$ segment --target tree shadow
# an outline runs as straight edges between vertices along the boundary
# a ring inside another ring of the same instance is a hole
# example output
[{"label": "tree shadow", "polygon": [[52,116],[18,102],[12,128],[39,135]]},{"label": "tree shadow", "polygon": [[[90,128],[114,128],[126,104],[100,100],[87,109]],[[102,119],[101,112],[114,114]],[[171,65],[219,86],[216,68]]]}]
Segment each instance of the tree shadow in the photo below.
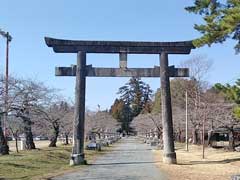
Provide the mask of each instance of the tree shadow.
[{"label": "tree shadow", "polygon": [[25,165],[13,163],[8,163],[10,162],[6,163],[0,163],[7,166],[8,165],[9,166],[13,166],[14,168],[18,168],[31,169],[37,169],[37,167],[36,167]]},{"label": "tree shadow", "polygon": [[161,162],[159,161],[145,161],[141,162],[121,162],[117,163],[119,162],[111,163],[93,163],[87,165],[94,166],[105,166],[120,165],[130,165],[145,164],[155,164]]},{"label": "tree shadow", "polygon": [[148,149],[110,149],[105,151],[116,152],[140,152],[149,151],[153,150],[150,148],[146,148]]},{"label": "tree shadow", "polygon": [[17,179],[15,180],[24,179],[29,179],[29,176],[21,176],[23,177],[11,178],[6,178],[8,179],[3,178],[1,179],[0,177],[0,180],[8,180],[13,179],[11,180]]},{"label": "tree shadow", "polygon": [[235,162],[240,161],[240,158],[235,158],[233,159],[228,159],[217,161],[191,161],[188,163],[178,163],[178,165],[191,165],[206,164],[225,164]]},{"label": "tree shadow", "polygon": [[48,154],[46,155],[48,159],[49,157],[49,161],[51,159],[56,159],[65,160],[69,159],[68,155],[67,157],[63,154],[59,154],[61,153],[57,154]]},{"label": "tree shadow", "polygon": [[[16,157],[21,157],[25,155],[21,154],[11,154],[11,156]],[[1,179],[0,178],[0,180],[1,180]]]}]

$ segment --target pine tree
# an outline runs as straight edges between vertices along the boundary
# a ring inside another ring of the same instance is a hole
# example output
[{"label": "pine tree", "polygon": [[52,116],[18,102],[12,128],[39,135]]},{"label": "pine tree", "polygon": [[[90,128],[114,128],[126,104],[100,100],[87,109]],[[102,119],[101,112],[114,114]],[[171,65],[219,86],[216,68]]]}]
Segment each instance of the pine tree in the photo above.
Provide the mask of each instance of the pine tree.
[{"label": "pine tree", "polygon": [[238,79],[235,84],[236,85],[231,85],[229,84],[223,85],[219,83],[218,83],[214,85],[214,89],[219,93],[222,93],[225,97],[226,100],[232,102],[233,102],[239,105],[240,107],[240,79]]},{"label": "pine tree", "polygon": [[140,78],[134,77],[133,76],[130,80],[130,81],[120,88],[118,94],[120,94],[120,99],[122,99],[125,103],[126,104],[131,107],[132,113],[134,117],[135,117],[141,113],[146,108],[148,109],[151,103],[151,99],[152,91],[149,85],[143,82]]},{"label": "pine tree", "polygon": [[130,107],[126,104],[125,104],[123,100],[116,99],[114,103],[111,107],[110,112],[113,118],[117,120],[121,125],[121,129],[127,131],[125,132],[129,132],[130,131],[130,127],[129,125],[132,119],[132,113]]},{"label": "pine tree", "polygon": [[201,15],[206,24],[195,25],[194,28],[201,33],[203,33],[201,37],[193,41],[193,44],[198,47],[205,45],[211,45],[214,43],[223,43],[226,39],[231,38],[237,41],[237,43],[235,47],[236,53],[240,52],[240,0],[228,0],[224,3],[223,1],[217,0],[196,0],[193,6],[188,7],[184,8],[189,12]]},{"label": "pine tree", "polygon": [[120,96],[120,98],[115,100],[115,101],[111,108],[110,112],[114,118],[118,120],[121,124],[121,128],[127,132],[131,130],[130,124],[134,117],[138,116],[141,113],[147,113],[151,112],[152,108],[152,103],[151,99],[152,91],[149,85],[143,82],[140,78],[134,77],[132,77],[124,86],[120,87],[118,93]]},{"label": "pine tree", "polygon": [[219,83],[218,83],[214,85],[214,89],[218,92],[216,93],[222,93],[225,97],[226,101],[232,102],[236,104],[236,105],[233,110],[233,114],[236,119],[239,120],[240,120],[240,79],[238,79],[235,83],[235,84],[231,86],[232,85],[226,84],[227,85],[223,85]]}]

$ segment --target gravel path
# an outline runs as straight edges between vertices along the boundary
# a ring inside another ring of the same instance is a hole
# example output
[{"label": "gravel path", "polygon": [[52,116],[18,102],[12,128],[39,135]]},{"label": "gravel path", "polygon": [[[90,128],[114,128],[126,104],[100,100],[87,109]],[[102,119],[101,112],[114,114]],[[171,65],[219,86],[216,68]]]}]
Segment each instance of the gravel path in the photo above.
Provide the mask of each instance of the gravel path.
[{"label": "gravel path", "polygon": [[63,176],[54,178],[56,180],[70,180],[68,179],[75,180],[163,180],[167,179],[161,171],[155,165],[156,161],[154,161],[153,154],[149,145],[144,144],[140,142],[134,137],[127,138],[123,138],[120,143],[117,144],[112,151],[98,158],[96,161],[80,171],[64,175]]}]

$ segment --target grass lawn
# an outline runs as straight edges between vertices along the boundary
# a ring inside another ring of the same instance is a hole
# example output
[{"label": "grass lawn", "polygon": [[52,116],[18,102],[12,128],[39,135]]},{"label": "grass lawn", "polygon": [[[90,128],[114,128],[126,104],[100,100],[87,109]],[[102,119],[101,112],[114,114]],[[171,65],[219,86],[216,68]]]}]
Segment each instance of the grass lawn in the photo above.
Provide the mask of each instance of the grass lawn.
[{"label": "grass lawn", "polygon": [[[34,141],[36,148],[40,148],[40,149],[48,147],[48,146],[50,142],[49,140],[42,140],[40,141]],[[16,141],[9,141],[8,143],[10,150],[10,151],[14,152],[16,151],[15,142]],[[61,146],[62,144],[59,140],[57,143],[57,146]],[[18,148],[20,151],[20,144],[21,144],[19,140],[18,142]]]},{"label": "grass lawn", "polygon": [[198,180],[222,180],[231,179],[232,175],[240,174],[240,152],[228,152],[221,149],[206,148],[205,156],[206,158],[202,160],[202,146],[190,145],[189,148],[189,152],[185,152],[185,145],[183,144],[177,143],[176,146],[177,159],[178,163],[177,165],[167,165],[162,163],[162,150],[155,150],[155,157],[158,162],[159,168],[167,174],[170,180],[193,180],[191,179]]},{"label": "grass lawn", "polygon": [[[39,179],[43,179],[52,176],[61,174],[67,171],[73,171],[80,168],[82,168],[85,166],[80,166],[70,167],[69,162],[71,151],[71,146],[60,146],[56,148],[44,148],[39,150],[25,151],[20,151],[20,153],[16,153],[14,152],[9,155],[5,156],[0,156],[0,179]],[[100,152],[94,151],[85,151],[87,161],[91,161],[97,156],[106,152],[108,150],[104,150]]]}]

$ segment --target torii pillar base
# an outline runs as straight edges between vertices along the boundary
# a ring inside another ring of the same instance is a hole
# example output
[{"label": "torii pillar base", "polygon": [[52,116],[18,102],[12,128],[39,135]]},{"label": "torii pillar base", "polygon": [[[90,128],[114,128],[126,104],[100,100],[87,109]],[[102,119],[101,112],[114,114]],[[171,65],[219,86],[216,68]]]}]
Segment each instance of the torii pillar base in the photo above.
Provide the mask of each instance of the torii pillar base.
[{"label": "torii pillar base", "polygon": [[86,165],[87,163],[87,162],[84,157],[84,154],[72,154],[71,157],[70,162],[70,166],[81,165]]},{"label": "torii pillar base", "polygon": [[176,154],[174,151],[173,153],[165,154],[163,154],[163,163],[168,164],[177,164]]}]

